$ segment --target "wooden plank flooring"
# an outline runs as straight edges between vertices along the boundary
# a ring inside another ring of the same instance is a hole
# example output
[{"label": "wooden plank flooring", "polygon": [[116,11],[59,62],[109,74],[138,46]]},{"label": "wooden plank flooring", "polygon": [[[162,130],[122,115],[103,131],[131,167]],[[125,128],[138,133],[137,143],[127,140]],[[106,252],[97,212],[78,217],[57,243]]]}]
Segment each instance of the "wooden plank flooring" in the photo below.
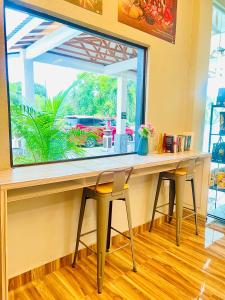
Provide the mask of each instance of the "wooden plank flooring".
[{"label": "wooden plank flooring", "polygon": [[[218,231],[207,227],[201,222],[199,227],[200,235],[195,236],[193,223],[189,221],[184,221],[182,229],[182,240],[180,248],[175,245],[175,228],[174,224],[170,225],[166,223],[159,225],[153,229],[152,233],[146,232],[136,234],[135,241],[136,258],[138,266],[138,273],[131,272],[131,264],[129,247],[108,256],[106,261],[104,290],[101,296],[96,293],[96,261],[95,254],[79,261],[76,270],[68,266],[45,276],[43,280],[36,280],[16,290],[10,292],[9,300],[93,300],[98,299],[111,300],[130,299],[128,300],[151,299],[163,300],[170,299],[176,300],[180,299],[184,300],[189,299],[209,299],[214,300],[225,299],[225,238],[223,230]],[[119,242],[119,246],[124,242]]]}]

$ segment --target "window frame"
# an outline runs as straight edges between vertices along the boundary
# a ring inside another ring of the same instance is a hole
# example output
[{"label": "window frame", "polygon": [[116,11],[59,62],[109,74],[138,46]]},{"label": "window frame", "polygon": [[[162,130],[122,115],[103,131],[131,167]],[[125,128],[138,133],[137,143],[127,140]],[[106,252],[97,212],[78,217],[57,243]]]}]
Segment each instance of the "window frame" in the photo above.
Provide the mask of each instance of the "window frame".
[{"label": "window frame", "polygon": [[[4,16],[4,33],[5,55],[6,62],[5,66],[8,104],[9,137],[10,153],[10,162],[11,168],[16,168],[20,167],[50,164],[67,162],[74,161],[94,159],[128,155],[137,153],[137,147],[139,138],[138,135],[139,126],[145,123],[146,103],[147,62],[147,58],[148,48],[145,46],[107,34],[103,33],[100,28],[96,30],[80,25],[74,22],[70,21],[54,16],[54,12],[50,15],[49,13],[41,12],[33,8],[28,7],[24,5],[12,2],[9,0],[5,0],[3,4]],[[105,38],[126,45],[137,48],[138,54],[138,65],[143,66],[137,68],[136,99],[136,110],[135,133],[135,151],[127,153],[103,155],[101,156],[83,157],[71,159],[66,159],[54,161],[41,162],[37,162],[24,164],[14,164],[13,161],[12,138],[11,117],[10,101],[9,86],[8,63],[7,52],[8,54],[7,47],[6,22],[5,9],[7,8],[14,9],[20,11],[39,17],[58,22],[76,29],[82,30],[84,32],[90,33],[98,37]]]}]

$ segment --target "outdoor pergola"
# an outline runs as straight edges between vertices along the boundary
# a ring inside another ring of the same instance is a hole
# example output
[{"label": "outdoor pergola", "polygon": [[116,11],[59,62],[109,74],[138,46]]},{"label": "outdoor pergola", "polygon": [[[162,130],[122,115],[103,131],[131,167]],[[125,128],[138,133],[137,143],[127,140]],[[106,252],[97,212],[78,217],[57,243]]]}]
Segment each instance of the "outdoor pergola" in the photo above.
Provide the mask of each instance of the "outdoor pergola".
[{"label": "outdoor pergola", "polygon": [[34,96],[34,62],[38,62],[72,68],[79,70],[108,75],[116,76],[118,80],[117,99],[117,135],[121,136],[125,135],[126,119],[121,116],[126,116],[127,96],[127,80],[130,79],[136,80],[137,68],[137,49],[129,46],[106,39],[54,22],[35,17],[27,16],[7,37],[8,58],[17,56],[21,59],[22,65],[21,84],[22,82],[22,100],[25,104],[33,107],[35,105]]}]

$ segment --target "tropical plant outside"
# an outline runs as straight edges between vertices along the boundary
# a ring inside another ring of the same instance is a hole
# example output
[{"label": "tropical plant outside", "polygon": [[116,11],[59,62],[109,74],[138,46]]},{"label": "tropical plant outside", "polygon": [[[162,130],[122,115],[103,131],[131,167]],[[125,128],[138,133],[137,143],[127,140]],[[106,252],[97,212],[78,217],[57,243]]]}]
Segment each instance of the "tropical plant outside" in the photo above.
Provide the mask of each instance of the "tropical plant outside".
[{"label": "tropical plant outside", "polygon": [[68,89],[67,91],[60,93],[52,99],[46,99],[42,105],[42,110],[38,111],[27,106],[16,103],[11,103],[11,119],[13,134],[18,137],[23,139],[25,143],[25,153],[15,157],[14,162],[15,164],[28,163],[35,163],[67,159],[70,151],[77,155],[82,156],[85,151],[79,145],[79,136],[82,134],[80,130],[74,130],[66,131],[62,129],[60,118],[60,110],[67,94],[68,94]]},{"label": "tropical plant outside", "polygon": [[[63,108],[63,111],[65,115],[73,114],[95,116],[102,117],[116,117],[117,109],[117,78],[105,75],[99,75],[91,73],[85,72],[81,72],[77,77],[73,84],[73,88],[70,90],[68,98]],[[136,88],[136,82],[128,79],[128,83],[127,90],[128,88],[127,101],[127,117],[128,123],[133,125],[135,122]]]},{"label": "tropical plant outside", "polygon": [[[109,76],[99,75],[84,72],[77,75],[77,78],[71,86],[51,99],[47,97],[47,92],[44,86],[35,83],[35,104],[33,108],[21,104],[21,83],[10,83],[9,89],[10,93],[11,123],[12,133],[13,137],[22,138],[24,145],[24,151],[18,155],[13,155],[14,164],[24,164],[63,160],[73,157],[75,158],[85,156],[86,149],[81,146],[86,138],[96,138],[95,134],[91,132],[83,131],[79,129],[65,130],[65,117],[69,115],[85,115],[103,117],[116,117],[117,95],[117,79]],[[134,81],[128,81],[128,102],[127,107],[128,123],[134,124],[135,117],[136,87]]]}]

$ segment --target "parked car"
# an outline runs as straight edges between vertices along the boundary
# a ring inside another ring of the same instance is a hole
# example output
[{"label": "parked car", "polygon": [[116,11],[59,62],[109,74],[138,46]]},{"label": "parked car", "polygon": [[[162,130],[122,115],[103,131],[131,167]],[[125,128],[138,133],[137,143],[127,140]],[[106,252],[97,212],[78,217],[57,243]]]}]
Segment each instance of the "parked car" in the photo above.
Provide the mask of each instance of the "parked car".
[{"label": "parked car", "polygon": [[[83,132],[92,133],[92,135],[88,135],[82,140],[81,141],[81,145],[82,145],[89,148],[94,147],[97,145],[102,145],[103,141],[103,132],[106,127],[106,126],[110,129],[112,133],[113,141],[116,133],[116,120],[112,118],[108,119],[103,119],[95,117],[83,116],[76,116],[72,115],[74,116],[67,116],[66,119],[67,129],[79,129],[83,131]],[[134,131],[130,128],[127,125],[126,130],[126,134],[128,135],[128,139],[129,141],[133,141],[133,139]]]}]

